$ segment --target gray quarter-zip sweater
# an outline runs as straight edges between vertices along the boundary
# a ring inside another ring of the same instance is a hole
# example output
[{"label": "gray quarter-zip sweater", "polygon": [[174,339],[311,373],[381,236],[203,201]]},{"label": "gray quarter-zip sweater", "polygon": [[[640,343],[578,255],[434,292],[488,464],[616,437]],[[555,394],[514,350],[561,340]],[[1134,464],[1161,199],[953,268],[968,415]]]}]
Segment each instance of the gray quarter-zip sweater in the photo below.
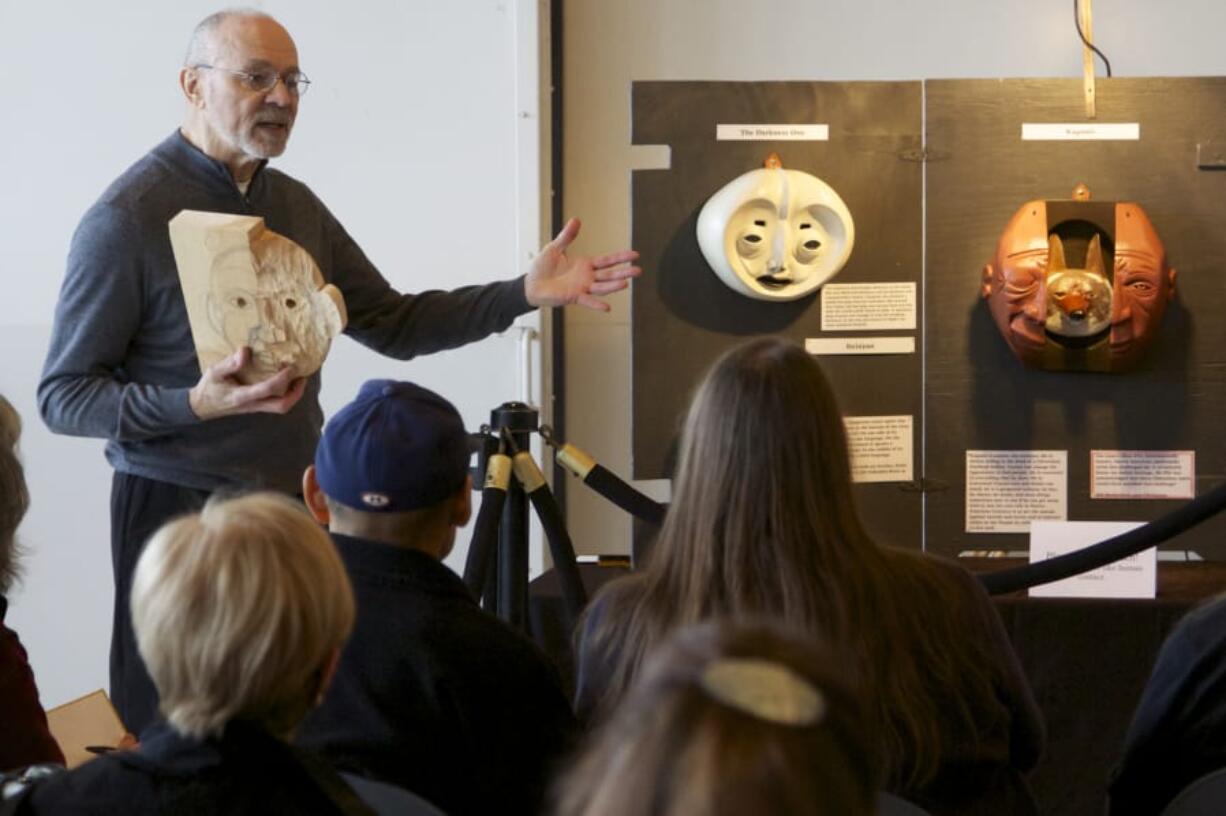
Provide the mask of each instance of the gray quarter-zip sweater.
[{"label": "gray quarter-zip sweater", "polygon": [[296,493],[303,470],[312,460],[323,420],[319,402],[320,374],[310,376],[303,399],[286,415],[255,414],[200,421],[189,407],[188,392],[201,376],[169,237],[168,221],[185,209],[262,216],[268,228],[297,242],[315,258],[325,280],[336,285],[344,295],[350,321],[345,333],[374,350],[401,359],[459,346],[507,328],[518,315],[529,311],[522,278],[454,290],[403,294],[394,291],[322,202],[302,183],[265,165],[256,172],[244,197],[225,165],[200,152],[176,131],[118,178],[86,213],[73,237],[38,395],[39,411],[53,432],[107,438],[106,457],[116,470],[198,489],[267,487]]}]

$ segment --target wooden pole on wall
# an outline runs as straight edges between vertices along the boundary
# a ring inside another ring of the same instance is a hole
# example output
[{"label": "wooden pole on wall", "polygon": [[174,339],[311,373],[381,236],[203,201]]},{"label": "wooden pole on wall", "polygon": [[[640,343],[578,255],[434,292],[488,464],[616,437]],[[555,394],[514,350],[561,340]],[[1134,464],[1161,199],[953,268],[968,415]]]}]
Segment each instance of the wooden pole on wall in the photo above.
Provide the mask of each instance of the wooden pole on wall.
[{"label": "wooden pole on wall", "polygon": [[[1088,44],[1083,43],[1083,85],[1087,119],[1096,119],[1094,53]],[[1079,10],[1081,30],[1087,43],[1093,43],[1092,26],[1092,0],[1080,0]]]}]

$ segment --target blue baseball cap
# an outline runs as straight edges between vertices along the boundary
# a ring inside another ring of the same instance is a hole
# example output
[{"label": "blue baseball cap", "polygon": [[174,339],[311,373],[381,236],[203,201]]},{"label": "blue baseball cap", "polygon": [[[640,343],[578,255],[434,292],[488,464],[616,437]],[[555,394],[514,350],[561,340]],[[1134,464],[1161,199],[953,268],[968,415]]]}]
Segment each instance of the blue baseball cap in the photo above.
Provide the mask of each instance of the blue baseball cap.
[{"label": "blue baseball cap", "polygon": [[411,383],[383,379],[366,381],[356,398],[333,416],[325,428],[315,455],[316,478],[324,493],[338,503],[366,512],[403,512],[432,506],[457,493],[465,483],[472,446],[458,411],[450,402],[434,392]]}]

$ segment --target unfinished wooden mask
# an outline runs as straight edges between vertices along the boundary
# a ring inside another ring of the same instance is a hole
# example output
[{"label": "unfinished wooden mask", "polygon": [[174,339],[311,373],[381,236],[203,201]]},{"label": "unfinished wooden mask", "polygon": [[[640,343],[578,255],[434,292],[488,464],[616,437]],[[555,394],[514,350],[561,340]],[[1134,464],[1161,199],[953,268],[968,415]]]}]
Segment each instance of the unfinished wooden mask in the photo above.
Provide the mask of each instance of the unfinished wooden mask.
[{"label": "unfinished wooden mask", "polygon": [[707,263],[726,285],[743,295],[760,300],[789,301],[809,295],[838,273],[849,259],[854,243],[854,223],[849,209],[832,187],[814,176],[801,171],[784,169],[778,155],[771,153],[763,167],[740,175],[711,196],[700,212],[697,223],[697,240]]},{"label": "unfinished wooden mask", "polygon": [[333,338],[345,328],[347,317],[343,296],[335,286],[324,283],[321,272],[308,252],[291,240],[268,229],[260,217],[183,210],[169,222],[170,235],[197,354],[202,371],[245,345],[252,348],[251,363],[236,376],[243,383],[259,382],[291,366],[296,377],[309,376],[321,367]]},{"label": "unfinished wooden mask", "polygon": [[1132,367],[1156,338],[1168,304],[1174,293],[1176,272],[1167,266],[1164,249],[1146,213],[1133,202],[1092,202],[1087,187],[1078,185],[1071,200],[1029,201],[1018,210],[1004,228],[993,261],[983,268],[981,289],[997,327],[1016,356],[1028,366],[1051,370],[1122,371]]}]

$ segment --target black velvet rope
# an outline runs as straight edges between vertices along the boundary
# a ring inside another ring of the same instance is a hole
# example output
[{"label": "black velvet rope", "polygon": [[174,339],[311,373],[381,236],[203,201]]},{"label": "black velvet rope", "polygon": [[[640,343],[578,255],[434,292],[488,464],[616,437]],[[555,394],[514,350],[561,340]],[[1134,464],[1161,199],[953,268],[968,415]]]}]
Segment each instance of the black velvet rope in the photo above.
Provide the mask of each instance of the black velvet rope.
[{"label": "black velvet rope", "polygon": [[667,507],[638,491],[602,465],[597,464],[582,481],[605,498],[642,521],[658,526],[662,524]]},{"label": "black velvet rope", "polygon": [[1071,577],[1122,559],[1166,541],[1198,524],[1226,508],[1226,483],[1223,484],[1143,526],[1079,550],[1025,566],[981,574],[977,576],[990,595],[1004,594]]},{"label": "black velvet rope", "polygon": [[474,528],[466,560],[463,579],[473,596],[479,600],[483,597],[486,586],[487,572],[497,546],[499,524],[507,495],[507,490],[487,486],[483,491],[481,505]]},{"label": "black velvet rope", "polygon": [[559,580],[564,601],[573,624],[587,602],[587,594],[577,564],[573,546],[556,500],[548,486],[544,485],[528,495],[541,522]]}]

